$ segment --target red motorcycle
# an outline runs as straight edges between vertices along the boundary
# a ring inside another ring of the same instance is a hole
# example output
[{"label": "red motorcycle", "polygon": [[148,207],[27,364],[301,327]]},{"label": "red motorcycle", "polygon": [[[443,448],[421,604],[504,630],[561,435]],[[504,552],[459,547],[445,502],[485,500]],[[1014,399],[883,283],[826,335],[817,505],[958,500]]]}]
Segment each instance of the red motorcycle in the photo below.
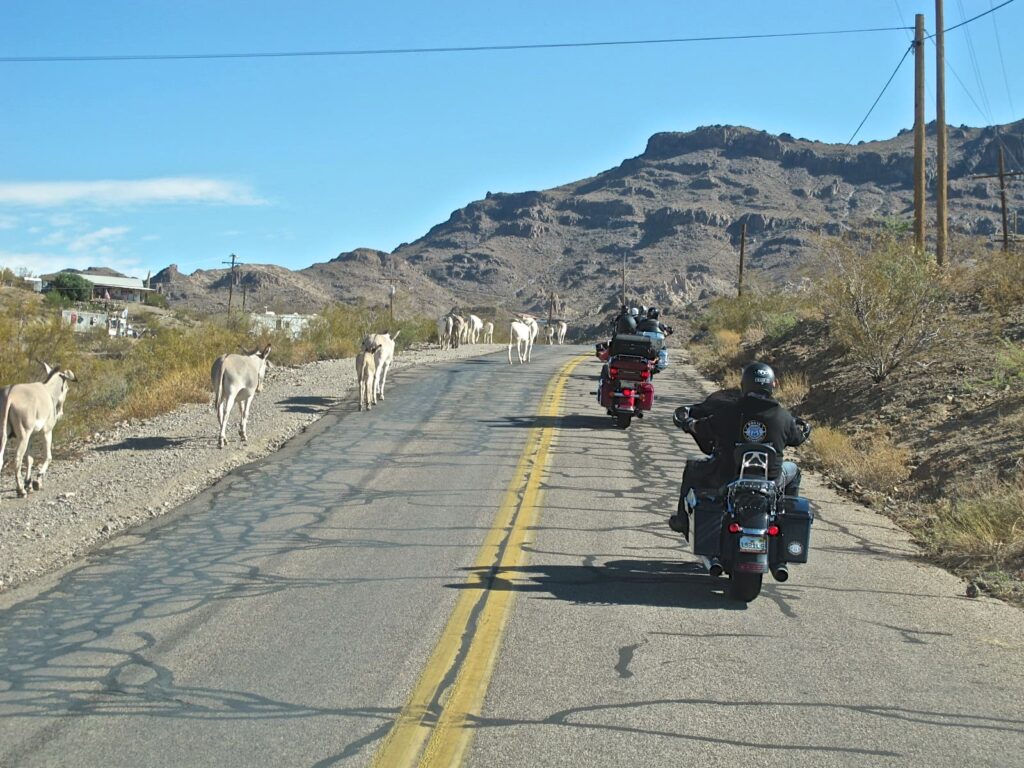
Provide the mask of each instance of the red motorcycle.
[{"label": "red motorcycle", "polygon": [[630,425],[633,417],[642,418],[644,412],[651,409],[654,399],[653,376],[658,360],[658,346],[656,341],[646,336],[619,333],[609,344],[601,343],[596,345],[596,356],[606,363],[602,370],[599,388],[597,394],[599,402],[615,420],[618,427],[625,429]]}]

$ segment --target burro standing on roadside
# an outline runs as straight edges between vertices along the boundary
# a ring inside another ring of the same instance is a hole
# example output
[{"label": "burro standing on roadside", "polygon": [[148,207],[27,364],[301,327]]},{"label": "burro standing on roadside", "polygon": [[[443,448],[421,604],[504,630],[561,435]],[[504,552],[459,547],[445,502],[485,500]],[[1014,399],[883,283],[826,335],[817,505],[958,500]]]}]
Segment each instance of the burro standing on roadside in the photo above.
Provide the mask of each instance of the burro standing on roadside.
[{"label": "burro standing on roadside", "polygon": [[263,384],[269,364],[269,354],[272,346],[268,343],[265,348],[245,354],[223,354],[214,361],[211,372],[211,377],[214,394],[214,402],[219,424],[219,447],[224,448],[227,442],[225,433],[230,412],[237,399],[241,418],[239,432],[242,441],[247,443],[247,423],[253,399],[256,393],[262,391]]},{"label": "burro standing on roadside", "polygon": [[[17,493],[19,497],[25,497],[30,490],[40,490],[52,459],[52,431],[57,421],[63,414],[63,407],[69,388],[69,382],[77,380],[72,371],[40,361],[46,372],[45,381],[11,385],[0,391],[0,467],[2,467],[8,435],[18,439],[14,464]],[[31,475],[33,459],[30,455],[26,457],[31,437],[35,432],[42,432],[45,446],[45,458],[38,470],[36,480],[32,480]],[[27,461],[23,480],[21,469],[23,460]]]}]

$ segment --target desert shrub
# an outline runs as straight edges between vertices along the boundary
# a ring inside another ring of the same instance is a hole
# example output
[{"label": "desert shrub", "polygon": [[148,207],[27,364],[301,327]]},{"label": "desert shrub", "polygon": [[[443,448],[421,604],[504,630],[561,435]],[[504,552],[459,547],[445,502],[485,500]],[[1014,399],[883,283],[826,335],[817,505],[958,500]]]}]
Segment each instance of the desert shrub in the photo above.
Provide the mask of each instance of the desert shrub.
[{"label": "desert shrub", "polygon": [[927,255],[916,250],[909,241],[884,232],[865,240],[837,239],[827,242],[822,253],[822,271],[826,276],[819,285],[821,306],[829,321],[830,332],[845,348],[850,359],[867,372],[875,382],[881,382],[895,369],[929,347],[936,338],[938,325],[935,321],[945,295],[936,266]]},{"label": "desert shrub", "polygon": [[864,448],[859,448],[846,432],[827,426],[816,426],[807,445],[806,451],[812,460],[831,475],[845,481],[853,482],[867,489],[889,493],[896,484],[906,479],[908,475],[909,450],[895,444],[883,434],[877,434],[863,439]]},{"label": "desert shrub", "polygon": [[73,301],[88,301],[92,296],[93,285],[89,281],[77,274],[70,272],[62,272],[53,276],[48,282],[51,290]]},{"label": "desert shrub", "polygon": [[148,293],[144,295],[143,303],[148,306],[152,306],[165,309],[169,308],[169,303],[167,298],[163,294],[154,292],[152,293]]},{"label": "desert shrub", "polygon": [[794,293],[766,290],[755,286],[741,297],[720,297],[710,302],[701,322],[712,332],[720,330],[730,330],[752,340],[748,343],[759,343],[765,339],[777,338],[792,329],[804,313],[808,302],[806,298]]},{"label": "desert shrub", "polygon": [[974,273],[974,286],[987,306],[1000,315],[1005,315],[1024,304],[1024,251],[999,251],[979,255]]}]

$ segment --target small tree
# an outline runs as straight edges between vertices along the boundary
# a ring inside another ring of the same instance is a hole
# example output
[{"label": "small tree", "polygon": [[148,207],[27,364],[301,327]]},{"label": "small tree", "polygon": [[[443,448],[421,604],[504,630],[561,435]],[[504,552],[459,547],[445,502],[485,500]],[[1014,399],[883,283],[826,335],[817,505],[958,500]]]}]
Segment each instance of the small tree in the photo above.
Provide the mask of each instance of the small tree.
[{"label": "small tree", "polygon": [[944,294],[939,273],[929,255],[917,250],[909,240],[891,232],[884,232],[865,240],[838,239],[827,242],[822,253],[824,278],[821,287],[822,308],[828,318],[831,333],[846,349],[850,357],[864,369],[876,383],[883,381],[896,368],[926,348],[938,335],[938,315]]},{"label": "small tree", "polygon": [[73,301],[88,301],[92,295],[92,283],[79,275],[71,272],[61,272],[54,276],[49,282],[52,289],[64,297]]}]

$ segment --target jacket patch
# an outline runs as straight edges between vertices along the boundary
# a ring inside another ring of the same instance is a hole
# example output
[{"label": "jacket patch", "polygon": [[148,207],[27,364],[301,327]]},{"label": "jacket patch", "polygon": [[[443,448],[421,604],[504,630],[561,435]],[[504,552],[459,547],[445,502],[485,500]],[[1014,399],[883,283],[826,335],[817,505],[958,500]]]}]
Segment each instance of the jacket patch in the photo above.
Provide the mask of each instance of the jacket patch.
[{"label": "jacket patch", "polygon": [[762,422],[755,420],[750,420],[743,427],[742,432],[744,439],[752,443],[762,442],[767,435],[767,427]]}]

